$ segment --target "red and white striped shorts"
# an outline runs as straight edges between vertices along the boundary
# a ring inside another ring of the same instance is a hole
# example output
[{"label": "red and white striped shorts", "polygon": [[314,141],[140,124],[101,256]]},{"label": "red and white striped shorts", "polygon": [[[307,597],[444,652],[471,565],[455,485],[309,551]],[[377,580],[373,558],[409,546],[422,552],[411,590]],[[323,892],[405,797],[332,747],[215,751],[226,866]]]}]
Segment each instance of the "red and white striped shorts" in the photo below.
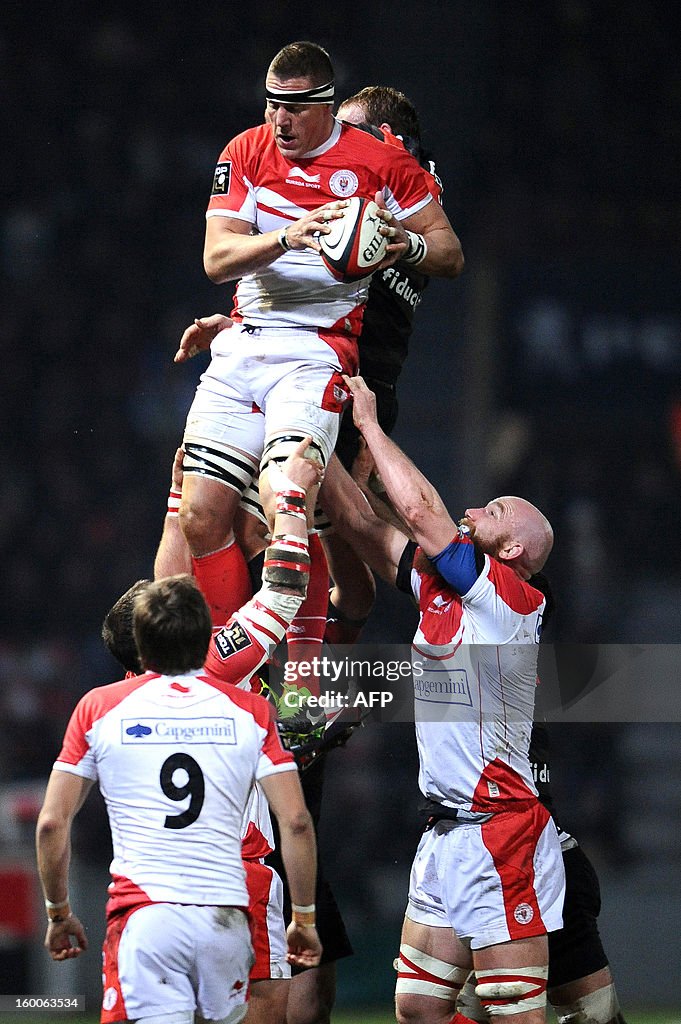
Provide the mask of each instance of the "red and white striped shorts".
[{"label": "red and white striped shorts", "polygon": [[555,825],[544,807],[538,801],[525,810],[495,812],[488,820],[479,822],[442,820],[422,836],[412,865],[406,917],[416,922],[435,927],[451,927],[461,940],[478,949],[515,939],[540,935],[561,928],[565,880],[561,851]]}]

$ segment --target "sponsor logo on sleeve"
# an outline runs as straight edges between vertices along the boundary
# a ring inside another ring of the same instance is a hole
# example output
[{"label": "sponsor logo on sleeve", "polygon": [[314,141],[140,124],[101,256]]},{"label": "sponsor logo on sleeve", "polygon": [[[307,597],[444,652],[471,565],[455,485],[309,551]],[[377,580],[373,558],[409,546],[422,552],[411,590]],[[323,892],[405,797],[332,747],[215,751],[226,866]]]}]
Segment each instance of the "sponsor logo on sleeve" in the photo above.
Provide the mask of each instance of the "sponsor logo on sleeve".
[{"label": "sponsor logo on sleeve", "polygon": [[252,646],[252,641],[245,629],[238,623],[235,623],[230,626],[224,628],[217,633],[215,637],[215,644],[217,652],[221,659],[225,660],[235,654]]},{"label": "sponsor logo on sleeve", "polygon": [[231,179],[231,171],[232,165],[230,161],[225,163],[220,163],[216,166],[211,195],[229,195]]}]

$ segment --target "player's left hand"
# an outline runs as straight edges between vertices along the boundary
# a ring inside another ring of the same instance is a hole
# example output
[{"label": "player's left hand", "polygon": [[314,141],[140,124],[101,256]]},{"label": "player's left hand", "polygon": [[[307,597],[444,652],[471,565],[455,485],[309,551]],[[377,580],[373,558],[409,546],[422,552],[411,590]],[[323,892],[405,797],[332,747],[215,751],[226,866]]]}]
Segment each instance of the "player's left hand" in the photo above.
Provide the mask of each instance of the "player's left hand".
[{"label": "player's left hand", "polygon": [[353,420],[355,425],[360,432],[369,424],[377,422],[376,398],[374,393],[370,390],[361,376],[351,377],[344,375],[344,379],[353,397]]},{"label": "player's left hand", "polygon": [[83,925],[72,912],[64,921],[56,922],[49,922],[47,929],[44,945],[53,960],[60,961],[75,958],[88,948],[88,942]]},{"label": "player's left hand", "polygon": [[195,356],[200,352],[207,350],[218,333],[232,326],[232,319],[220,313],[206,317],[196,318],[193,324],[186,328],[181,338],[179,346],[173,361],[178,364],[187,361]]},{"label": "player's left hand", "polygon": [[285,489],[292,484],[296,488],[306,491],[312,486],[320,483],[323,477],[323,467],[320,462],[307,456],[306,453],[313,440],[311,436],[307,436],[297,446],[280,467],[274,462],[269,463],[267,470],[269,483],[274,491]]},{"label": "player's left hand", "polygon": [[321,958],[322,946],[315,926],[301,926],[292,921],[287,928],[287,942],[288,948],[287,961],[294,966],[305,968],[318,966]]}]

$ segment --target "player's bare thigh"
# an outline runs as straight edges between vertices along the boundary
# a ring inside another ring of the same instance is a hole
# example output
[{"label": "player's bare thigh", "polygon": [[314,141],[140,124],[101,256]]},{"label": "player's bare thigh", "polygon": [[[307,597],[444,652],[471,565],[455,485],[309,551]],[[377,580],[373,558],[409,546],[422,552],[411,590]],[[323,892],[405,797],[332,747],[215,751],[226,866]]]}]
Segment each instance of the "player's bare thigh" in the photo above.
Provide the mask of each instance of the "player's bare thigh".
[{"label": "player's bare thigh", "polygon": [[287,1024],[319,1024],[330,1020],[336,993],[336,964],[332,962],[302,972],[292,977],[286,1016]]},{"label": "player's bare thigh", "polygon": [[285,1024],[287,1016],[286,1010],[291,980],[282,978],[276,979],[258,979],[250,983],[247,1015],[244,1020],[244,1024]]},{"label": "player's bare thigh", "polygon": [[240,500],[239,492],[212,478],[194,474],[185,474],[179,513],[181,527],[193,556],[198,557],[218,550],[226,545],[233,537],[233,524]]},{"label": "player's bare thigh", "polygon": [[[428,995],[421,993],[398,993],[396,999],[398,1024],[449,1024],[455,1011],[458,988],[464,981],[464,973],[472,967],[478,972],[501,970],[546,968],[548,961],[548,943],[545,935],[501,943],[471,952],[450,928],[437,928],[415,922],[405,917],[400,945],[407,945],[445,964],[450,964],[462,969],[449,997]],[[546,1017],[545,1006],[512,1013],[513,1024],[544,1024]]]},{"label": "player's bare thigh", "polygon": [[427,972],[444,980],[446,964],[458,968],[450,988],[450,995],[429,995],[424,992],[396,992],[396,1013],[398,1024],[449,1024],[455,1012],[458,992],[473,964],[470,950],[460,941],[452,929],[448,927],[433,927],[405,918],[401,938],[401,948],[410,947],[442,963],[441,969],[429,964],[431,970]]}]

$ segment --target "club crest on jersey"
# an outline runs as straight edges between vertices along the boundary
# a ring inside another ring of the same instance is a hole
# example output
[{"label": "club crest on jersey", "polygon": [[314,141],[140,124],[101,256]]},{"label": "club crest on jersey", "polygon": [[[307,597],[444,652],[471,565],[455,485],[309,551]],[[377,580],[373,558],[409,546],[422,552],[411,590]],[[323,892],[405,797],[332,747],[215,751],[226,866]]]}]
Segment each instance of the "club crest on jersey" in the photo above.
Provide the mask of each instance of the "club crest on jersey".
[{"label": "club crest on jersey", "polygon": [[215,636],[215,645],[220,658],[224,660],[239,652],[252,646],[252,641],[242,626],[238,622],[232,625],[224,628]]},{"label": "club crest on jersey", "polygon": [[534,909],[527,903],[519,903],[514,910],[514,918],[518,924],[526,925],[531,922],[534,916]]},{"label": "club crest on jersey", "polygon": [[232,162],[220,163],[216,166],[214,175],[213,186],[211,195],[228,195],[230,190]]},{"label": "club crest on jersey", "polygon": [[446,613],[452,604],[452,599],[448,599],[438,593],[433,599],[429,606],[428,611],[435,614],[442,614]]},{"label": "club crest on jersey", "polygon": [[346,198],[354,195],[357,191],[359,182],[357,176],[353,171],[345,169],[334,172],[329,179],[329,187],[334,194],[342,198]]}]

